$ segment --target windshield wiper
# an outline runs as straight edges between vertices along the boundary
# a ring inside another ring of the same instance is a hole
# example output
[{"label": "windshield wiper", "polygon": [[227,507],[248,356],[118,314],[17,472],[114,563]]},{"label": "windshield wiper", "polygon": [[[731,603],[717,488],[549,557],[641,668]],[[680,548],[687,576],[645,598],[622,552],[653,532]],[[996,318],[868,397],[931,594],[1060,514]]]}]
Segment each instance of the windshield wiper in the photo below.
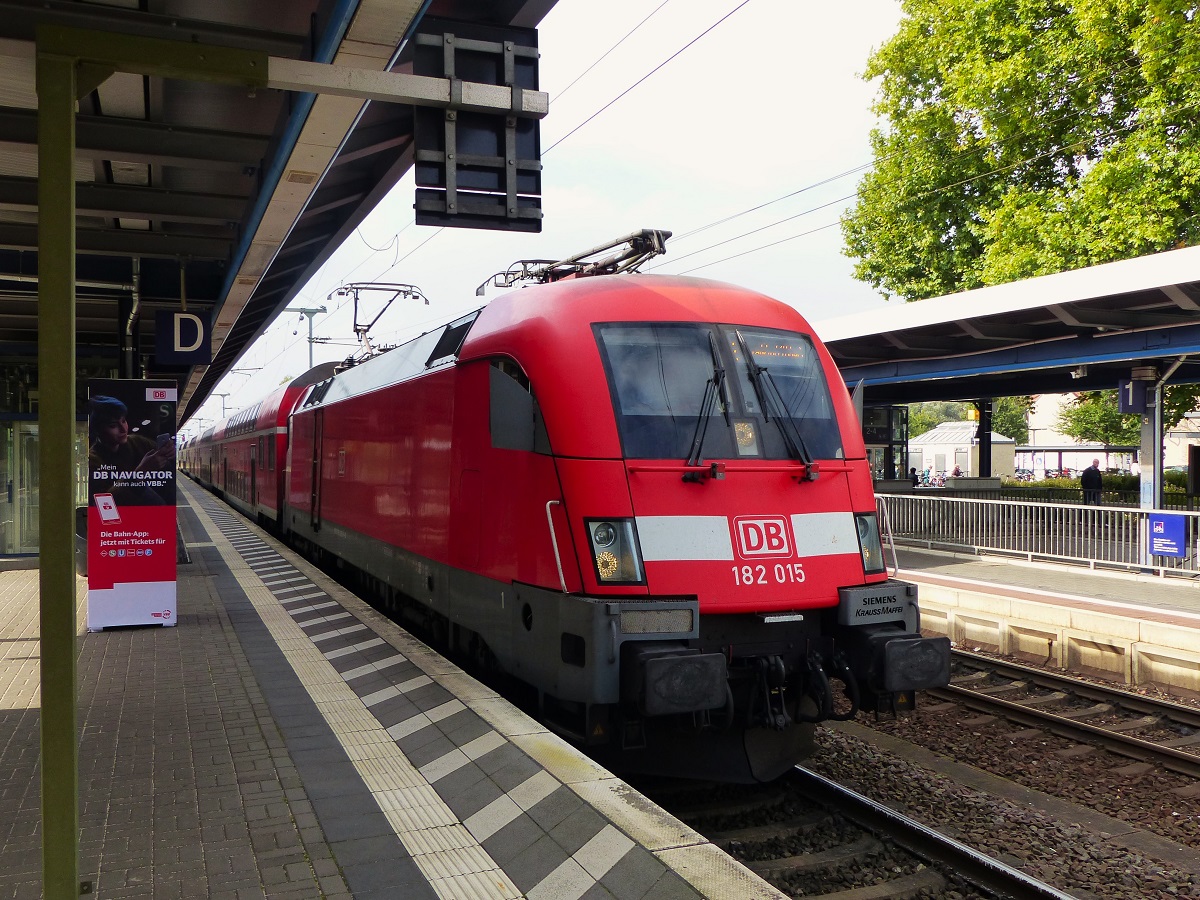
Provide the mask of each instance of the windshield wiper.
[{"label": "windshield wiper", "polygon": [[803,464],[806,470],[805,479],[811,481],[817,478],[817,467],[794,420],[787,413],[787,406],[778,387],[767,369],[757,363],[740,330],[735,332],[757,397],[765,419],[769,422],[773,417],[790,456]]},{"label": "windshield wiper", "polygon": [[694,431],[690,452],[684,464],[691,466],[699,466],[702,460],[702,449],[714,405],[720,403],[727,428],[731,423],[729,405],[725,387],[726,373],[713,335],[710,331],[708,336],[713,366],[713,374],[706,382],[700,410]]}]

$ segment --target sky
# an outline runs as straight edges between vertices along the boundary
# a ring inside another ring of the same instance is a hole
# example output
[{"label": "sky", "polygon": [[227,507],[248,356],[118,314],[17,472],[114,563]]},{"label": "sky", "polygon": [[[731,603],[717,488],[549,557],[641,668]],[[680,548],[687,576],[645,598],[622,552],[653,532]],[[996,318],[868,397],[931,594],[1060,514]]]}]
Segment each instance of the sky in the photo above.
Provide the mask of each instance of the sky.
[{"label": "sky", "polygon": [[[869,140],[877,86],[862,79],[869,55],[895,32],[900,16],[899,0],[851,0],[847,5],[786,0],[560,0],[539,27],[541,89],[550,95],[550,113],[541,123],[543,158],[543,231],[535,235],[414,226],[412,174],[403,179],[288,306],[328,309],[313,319],[313,362],[343,359],[356,352],[352,306],[335,292],[343,283],[379,281],[415,284],[429,301],[396,300],[369,333],[375,345],[400,343],[482,305],[497,289],[477,298],[475,287],[519,258],[562,258],[643,228],[672,230],[666,255],[650,261],[641,271],[703,276],[755,289],[794,306],[815,325],[826,318],[879,308],[886,302],[872,287],[853,278],[853,261],[843,254],[839,222],[870,159]],[[287,312],[247,351],[184,431],[193,431],[254,402],[309,367],[308,318]],[[359,316],[373,318],[381,310],[364,305]]]}]

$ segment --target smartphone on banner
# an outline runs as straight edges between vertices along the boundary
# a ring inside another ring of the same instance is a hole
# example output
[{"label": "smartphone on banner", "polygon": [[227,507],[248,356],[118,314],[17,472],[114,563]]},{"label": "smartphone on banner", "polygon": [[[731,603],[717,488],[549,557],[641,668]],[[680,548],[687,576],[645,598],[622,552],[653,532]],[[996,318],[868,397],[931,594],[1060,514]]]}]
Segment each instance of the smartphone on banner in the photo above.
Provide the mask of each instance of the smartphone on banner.
[{"label": "smartphone on banner", "polygon": [[120,514],[113,497],[112,493],[97,493],[95,496],[95,502],[101,518],[102,522],[115,524],[121,521]]}]

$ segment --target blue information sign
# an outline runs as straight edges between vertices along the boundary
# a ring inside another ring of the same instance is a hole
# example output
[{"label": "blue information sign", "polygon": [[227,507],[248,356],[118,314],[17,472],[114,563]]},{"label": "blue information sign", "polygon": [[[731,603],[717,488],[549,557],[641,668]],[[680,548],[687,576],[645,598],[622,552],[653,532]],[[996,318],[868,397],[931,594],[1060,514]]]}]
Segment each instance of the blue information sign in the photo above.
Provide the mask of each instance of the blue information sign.
[{"label": "blue information sign", "polygon": [[1149,517],[1150,527],[1150,554],[1155,555],[1181,558],[1186,555],[1186,520],[1184,516],[1171,514],[1154,514]]},{"label": "blue information sign", "polygon": [[1147,408],[1147,390],[1149,383],[1143,380],[1121,379],[1118,383],[1118,412],[1123,413],[1144,413]]}]

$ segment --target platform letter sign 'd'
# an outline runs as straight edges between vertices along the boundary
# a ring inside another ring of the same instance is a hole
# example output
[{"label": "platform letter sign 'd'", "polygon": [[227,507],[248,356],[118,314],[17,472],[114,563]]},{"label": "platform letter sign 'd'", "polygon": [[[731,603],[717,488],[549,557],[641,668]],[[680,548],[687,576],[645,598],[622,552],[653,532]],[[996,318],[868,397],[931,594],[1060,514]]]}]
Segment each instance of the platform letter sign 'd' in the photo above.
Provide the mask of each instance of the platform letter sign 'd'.
[{"label": "platform letter sign 'd'", "polygon": [[89,478],[87,519],[88,629],[94,631],[113,626],[176,624],[176,533],[175,434],[177,386],[173,381],[94,379],[88,382]]},{"label": "platform letter sign 'd'", "polygon": [[1154,555],[1182,558],[1186,555],[1185,524],[1185,516],[1170,514],[1154,514],[1149,517],[1150,529],[1150,553]]},{"label": "platform letter sign 'd'", "polygon": [[1144,413],[1147,407],[1146,394],[1149,383],[1143,380],[1137,380],[1123,379],[1118,382],[1118,409],[1120,413]]},{"label": "platform letter sign 'd'", "polygon": [[174,310],[158,310],[155,315],[155,360],[160,365],[178,365],[182,366],[207,365],[211,363],[211,336],[208,313],[197,313]]}]

